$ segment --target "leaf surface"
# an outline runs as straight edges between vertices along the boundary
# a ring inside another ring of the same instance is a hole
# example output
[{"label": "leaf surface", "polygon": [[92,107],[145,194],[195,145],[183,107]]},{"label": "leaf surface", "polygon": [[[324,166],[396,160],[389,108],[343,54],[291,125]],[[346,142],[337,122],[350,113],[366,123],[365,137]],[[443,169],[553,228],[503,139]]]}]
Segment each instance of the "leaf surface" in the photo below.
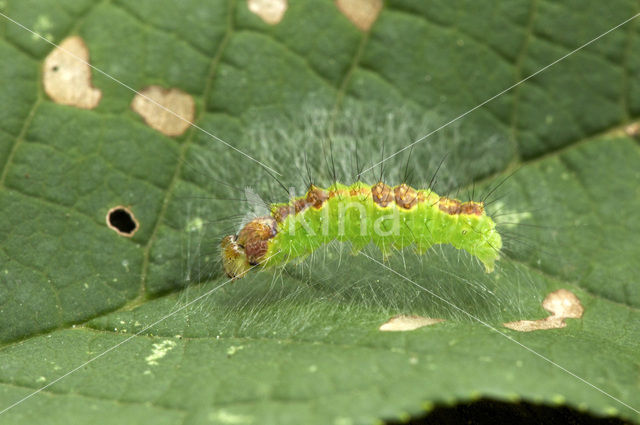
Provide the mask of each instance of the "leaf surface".
[{"label": "leaf surface", "polygon": [[[640,245],[640,151],[637,139],[623,130],[640,117],[640,23],[632,21],[507,92],[414,147],[409,160],[417,186],[426,186],[444,154],[450,155],[439,175],[440,192],[497,199],[491,210],[504,218],[506,250],[499,273],[488,275],[469,258],[444,246],[421,257],[406,251],[383,265],[335,247],[281,273],[258,272],[231,284],[222,275],[216,252],[221,236],[234,232],[247,185],[276,202],[288,197],[258,164],[194,128],[172,139],[151,128],[129,107],[135,93],[94,70],[92,84],[103,92],[99,107],[90,111],[54,103],[43,91],[42,65],[53,46],[4,19],[0,19],[0,340],[0,411],[117,344],[123,344],[1,415],[1,423],[167,423],[356,424],[418,416],[437,404],[466,402],[480,397],[570,406],[595,415],[614,415],[638,422],[640,415],[614,399],[640,408],[640,288],[637,271]],[[328,186],[327,158],[334,154],[342,180],[354,179],[354,140],[367,167],[401,149],[639,12],[634,1],[508,2],[388,1],[370,31],[362,32],[331,2],[294,1],[279,24],[269,26],[242,1],[7,1],[0,2],[0,11],[56,43],[71,35],[81,35],[89,49],[91,64],[137,91],[151,85],[179,89],[195,98],[197,125],[281,173],[286,187],[304,180],[304,154]],[[541,302],[550,292],[563,288],[577,295],[586,311],[581,319],[567,319],[565,328],[523,333],[503,328],[504,322],[547,318]],[[108,210],[119,205],[129,207],[141,226],[132,238],[121,237],[104,223]],[[397,314],[416,314],[446,321],[409,332],[380,332],[378,327]],[[384,177],[394,184],[402,180],[406,154],[388,160]],[[317,137],[323,128],[334,128],[331,154]],[[365,173],[364,178],[375,182],[379,167]]]}]

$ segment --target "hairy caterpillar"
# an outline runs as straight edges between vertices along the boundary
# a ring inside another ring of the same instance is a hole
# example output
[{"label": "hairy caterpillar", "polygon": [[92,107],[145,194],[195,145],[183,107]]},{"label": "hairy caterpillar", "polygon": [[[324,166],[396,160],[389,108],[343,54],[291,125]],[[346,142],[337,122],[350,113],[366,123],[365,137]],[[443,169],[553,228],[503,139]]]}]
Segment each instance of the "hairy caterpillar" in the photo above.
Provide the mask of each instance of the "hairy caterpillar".
[{"label": "hairy caterpillar", "polygon": [[502,240],[493,220],[485,214],[483,202],[465,202],[438,195],[430,189],[416,190],[405,184],[391,187],[381,182],[371,186],[359,181],[349,186],[337,183],[324,190],[312,185],[304,196],[292,198],[289,203],[271,204],[270,215],[256,218],[244,225],[237,235],[226,236],[221,243],[221,253],[224,270],[229,277],[240,278],[258,263],[264,268],[274,267],[307,256],[321,246],[335,240],[351,243],[353,253],[357,253],[372,241],[386,258],[395,249],[402,249],[413,244],[419,253],[423,253],[433,245],[450,244],[467,252],[482,262],[487,272],[492,272],[502,246]]}]

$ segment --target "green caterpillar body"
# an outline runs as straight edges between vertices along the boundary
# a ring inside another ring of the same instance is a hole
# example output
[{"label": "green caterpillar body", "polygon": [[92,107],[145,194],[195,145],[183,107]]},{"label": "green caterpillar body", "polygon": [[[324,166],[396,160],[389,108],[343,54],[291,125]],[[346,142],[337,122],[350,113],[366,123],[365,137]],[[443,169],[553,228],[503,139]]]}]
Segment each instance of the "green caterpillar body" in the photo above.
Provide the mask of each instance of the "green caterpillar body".
[{"label": "green caterpillar body", "polygon": [[450,244],[469,253],[483,263],[487,272],[492,272],[503,242],[494,222],[485,212],[482,202],[463,202],[438,195],[429,189],[416,190],[403,183],[393,188],[381,182],[371,186],[359,181],[350,186],[337,183],[324,190],[312,185],[304,196],[292,198],[289,203],[272,204],[270,216],[256,218],[245,225],[237,235],[228,236],[222,240],[222,259],[226,274],[233,278],[239,278],[258,263],[264,268],[279,266],[307,256],[323,245],[335,240],[350,243],[355,254],[369,243],[375,244],[385,257],[391,254],[393,249],[402,249],[413,244],[419,253],[423,253],[433,245]]}]

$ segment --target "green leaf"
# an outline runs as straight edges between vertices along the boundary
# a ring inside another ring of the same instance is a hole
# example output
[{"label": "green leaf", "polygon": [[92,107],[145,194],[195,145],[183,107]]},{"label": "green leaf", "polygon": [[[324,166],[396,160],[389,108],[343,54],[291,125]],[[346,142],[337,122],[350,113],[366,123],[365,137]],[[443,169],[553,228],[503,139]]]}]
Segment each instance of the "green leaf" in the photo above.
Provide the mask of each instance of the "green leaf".
[{"label": "green leaf", "polygon": [[[613,415],[638,422],[640,401],[640,285],[636,274],[640,249],[640,151],[637,139],[623,130],[640,117],[640,24],[634,19],[416,145],[385,163],[385,178],[393,184],[402,180],[407,159],[416,185],[426,186],[444,154],[448,158],[438,175],[440,192],[498,199],[488,211],[503,218],[506,251],[495,274],[487,274],[467,256],[446,247],[418,256],[407,251],[382,266],[364,256],[350,257],[347,248],[335,247],[279,273],[257,272],[230,284],[221,273],[217,247],[222,236],[237,231],[237,219],[249,209],[241,202],[247,185],[276,202],[288,197],[258,164],[194,128],[173,139],[151,128],[129,107],[135,93],[100,72],[92,71],[93,85],[102,91],[101,103],[93,111],[57,104],[43,91],[42,63],[54,47],[4,18],[0,18],[0,333],[0,411],[53,383],[0,415],[1,423],[164,423],[356,424],[421,416],[436,405],[462,403],[479,398],[569,406],[594,415]],[[302,187],[305,154],[318,183],[331,183],[326,165],[333,155],[340,179],[352,183],[356,141],[362,163],[369,167],[638,13],[637,1],[544,2],[388,1],[370,31],[361,32],[332,2],[291,1],[281,23],[268,25],[242,1],[100,1],[0,0],[0,12],[57,43],[74,34],[84,38],[93,66],[138,91],[152,84],[181,90],[195,98],[197,125],[281,173],[284,186]],[[565,328],[524,332],[507,329],[502,323],[547,318],[541,300],[559,288],[576,294],[585,310],[582,318],[567,319]],[[398,313],[446,319],[441,323],[406,332],[381,332],[377,328]],[[119,205],[130,209],[141,226],[132,238],[122,237],[106,225],[107,211]],[[378,167],[363,174],[366,181],[378,179]]]}]

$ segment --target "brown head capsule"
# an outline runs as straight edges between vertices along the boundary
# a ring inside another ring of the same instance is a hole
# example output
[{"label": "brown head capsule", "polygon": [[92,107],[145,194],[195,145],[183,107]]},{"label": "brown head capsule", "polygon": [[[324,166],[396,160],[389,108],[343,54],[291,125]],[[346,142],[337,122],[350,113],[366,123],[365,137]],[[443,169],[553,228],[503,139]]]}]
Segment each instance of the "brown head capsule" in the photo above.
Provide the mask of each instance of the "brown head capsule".
[{"label": "brown head capsule", "polygon": [[243,277],[248,270],[262,261],[268,249],[268,240],[277,235],[277,224],[274,218],[268,216],[257,218],[251,221],[244,226],[237,235],[231,235],[224,238],[221,244],[223,265],[224,269],[228,276],[235,279]]},{"label": "brown head capsule", "polygon": [[224,237],[221,243],[221,256],[224,270],[228,277],[235,279],[243,277],[250,269],[251,267],[247,260],[244,252],[244,248],[237,244],[237,238],[234,234]]}]

